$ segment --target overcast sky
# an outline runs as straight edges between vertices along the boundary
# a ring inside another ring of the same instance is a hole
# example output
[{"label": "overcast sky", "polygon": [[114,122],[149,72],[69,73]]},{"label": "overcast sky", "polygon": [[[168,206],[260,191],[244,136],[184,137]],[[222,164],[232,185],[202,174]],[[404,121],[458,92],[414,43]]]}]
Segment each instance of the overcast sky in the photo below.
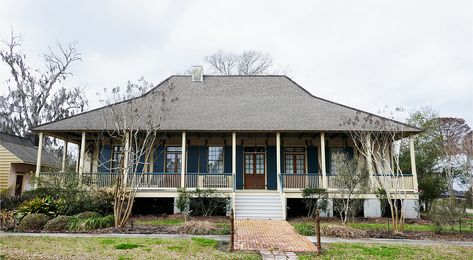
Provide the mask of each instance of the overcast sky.
[{"label": "overcast sky", "polygon": [[[376,113],[387,104],[390,110],[400,106],[409,111],[430,105],[443,116],[463,117],[473,127],[473,8],[471,0],[439,1],[379,1],[241,1],[22,1],[0,1],[0,38],[7,38],[12,28],[24,36],[24,50],[35,64],[39,64],[40,54],[58,42],[65,43],[76,41],[84,61],[71,67],[75,75],[66,84],[84,88],[89,97],[91,108],[98,106],[96,92],[119,85],[124,86],[128,80],[135,81],[142,76],[156,84],[172,74],[185,72],[192,65],[203,64],[202,57],[219,49],[238,52],[247,49],[254,49],[269,53],[274,59],[277,71],[284,72],[314,95]],[[0,66],[0,79],[3,83],[8,74],[4,66]]]}]

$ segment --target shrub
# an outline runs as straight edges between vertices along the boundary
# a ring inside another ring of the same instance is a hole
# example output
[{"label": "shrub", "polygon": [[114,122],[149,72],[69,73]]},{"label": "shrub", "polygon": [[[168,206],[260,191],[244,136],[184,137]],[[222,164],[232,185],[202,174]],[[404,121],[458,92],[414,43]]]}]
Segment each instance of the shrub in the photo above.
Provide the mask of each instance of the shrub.
[{"label": "shrub", "polygon": [[68,223],[70,219],[70,217],[68,216],[60,215],[48,221],[44,228],[45,231],[55,232],[59,232],[64,231],[67,229]]},{"label": "shrub", "polygon": [[188,221],[179,226],[175,227],[175,232],[181,234],[203,235],[211,234],[212,233],[216,231],[217,229],[213,223],[206,221]]},{"label": "shrub", "polygon": [[5,231],[9,231],[14,229],[16,225],[16,220],[15,220],[13,212],[11,211],[2,210],[0,213],[0,230]]},{"label": "shrub", "polygon": [[24,195],[25,198],[31,198],[38,197],[42,198],[50,196],[54,199],[60,199],[65,202],[58,210],[57,214],[64,215],[72,215],[86,211],[94,211],[103,214],[111,213],[113,209],[113,195],[110,191],[103,189],[97,189],[83,185],[82,186],[78,180],[77,175],[73,174],[67,175],[68,181],[64,184],[55,181],[49,182],[40,182],[41,186],[34,190],[26,192]]},{"label": "shrub", "polygon": [[321,188],[303,188],[302,191],[303,202],[308,210],[308,217],[314,217],[317,211],[326,211],[328,206],[328,194],[326,190]]},{"label": "shrub", "polygon": [[190,193],[185,190],[187,189],[183,188],[179,188],[178,191],[178,195],[175,205],[179,210],[181,214],[185,214],[186,211],[189,205],[190,197]]},{"label": "shrub", "polygon": [[90,211],[84,211],[86,212],[82,212],[75,215],[75,217],[82,219],[98,217],[102,216],[99,213]]},{"label": "shrub", "polygon": [[73,231],[85,231],[90,230],[101,229],[110,227],[114,226],[115,220],[113,215],[101,216],[95,216],[91,217],[83,218],[77,215],[71,218],[67,226],[68,230]]},{"label": "shrub", "polygon": [[190,208],[192,208],[194,215],[199,215],[210,216],[216,214],[220,210],[226,211],[227,203],[228,199],[227,197],[223,197],[222,193],[221,193],[214,189],[197,189],[191,193],[192,197],[190,200]]},{"label": "shrub", "polygon": [[429,216],[434,225],[434,232],[438,234],[443,230],[446,225],[449,225],[452,229],[455,224],[464,214],[464,209],[461,204],[451,199],[440,199],[433,203]]},{"label": "shrub", "polygon": [[347,238],[364,238],[369,237],[367,233],[367,232],[347,226],[331,225],[325,225],[327,226],[322,225],[321,228],[321,235],[324,236],[334,237]]},{"label": "shrub", "polygon": [[56,215],[59,207],[64,203],[61,199],[54,199],[48,195],[47,197],[41,198],[38,197],[28,201],[24,202],[21,204],[17,213],[17,217],[20,219],[29,214],[34,213],[41,213],[46,214],[52,216]]},{"label": "shrub", "polygon": [[9,189],[5,189],[0,191],[0,209],[9,211],[15,209],[23,200],[22,196],[12,196],[11,194],[11,190]]},{"label": "shrub", "polygon": [[49,219],[48,215],[41,213],[33,213],[28,215],[27,215],[22,219],[20,223],[16,228],[17,231],[24,232],[38,231],[42,230],[49,220]]}]

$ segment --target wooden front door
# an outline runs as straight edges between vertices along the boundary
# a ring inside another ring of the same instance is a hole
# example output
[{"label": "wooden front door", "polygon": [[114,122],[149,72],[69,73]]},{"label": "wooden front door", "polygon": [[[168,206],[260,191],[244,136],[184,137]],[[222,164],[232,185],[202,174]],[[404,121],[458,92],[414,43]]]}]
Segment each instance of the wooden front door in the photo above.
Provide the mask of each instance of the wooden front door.
[{"label": "wooden front door", "polygon": [[20,174],[16,175],[15,192],[15,196],[17,196],[21,195],[23,188],[23,175],[18,175]]},{"label": "wooden front door", "polygon": [[245,162],[244,169],[245,169],[244,174],[244,179],[245,189],[265,189],[266,164],[265,163],[265,147],[245,147],[244,152],[244,164]]}]

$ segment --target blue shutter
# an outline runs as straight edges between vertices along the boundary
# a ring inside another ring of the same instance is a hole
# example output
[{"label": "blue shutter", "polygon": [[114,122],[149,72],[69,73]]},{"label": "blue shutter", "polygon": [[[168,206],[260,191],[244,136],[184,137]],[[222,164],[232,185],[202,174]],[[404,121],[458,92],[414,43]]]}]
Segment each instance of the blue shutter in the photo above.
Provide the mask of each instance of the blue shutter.
[{"label": "blue shutter", "polygon": [[307,160],[308,170],[307,168],[308,173],[318,173],[318,166],[317,147],[315,146],[308,146],[307,149]]},{"label": "blue shutter", "polygon": [[154,153],[153,170],[155,172],[163,172],[164,170],[164,147],[160,145],[161,146],[157,146]]},{"label": "blue shutter", "polygon": [[207,161],[208,155],[208,150],[206,146],[199,146],[199,172],[202,173],[207,173],[207,169],[208,159]]},{"label": "blue shutter", "polygon": [[325,152],[326,158],[325,156],[326,163],[326,167],[327,175],[330,175],[331,165],[331,163],[332,159],[331,161],[332,155],[331,150],[330,148],[326,146],[325,148]]},{"label": "blue shutter", "polygon": [[140,157],[140,161],[137,165],[137,172],[139,173],[143,172],[145,160],[145,155],[143,155]]},{"label": "blue shutter", "polygon": [[277,188],[277,168],[276,155],[277,157],[276,151],[276,147],[274,146],[268,146],[267,149],[267,189],[270,190],[276,190]]},{"label": "blue shutter", "polygon": [[239,189],[243,189],[243,147],[241,146],[237,146],[237,164],[236,183],[236,188]]},{"label": "blue shutter", "polygon": [[232,173],[232,146],[225,146],[224,149],[224,173]]},{"label": "blue shutter", "polygon": [[197,146],[190,146],[188,147],[187,172],[190,173],[198,173],[199,155],[199,147]]},{"label": "blue shutter", "polygon": [[345,147],[344,146],[344,151],[347,155],[349,159],[353,159],[354,157],[354,152],[353,147],[347,147],[349,146]]},{"label": "blue shutter", "polygon": [[109,172],[110,170],[111,150],[111,149],[110,145],[101,145],[99,148],[99,172]]}]

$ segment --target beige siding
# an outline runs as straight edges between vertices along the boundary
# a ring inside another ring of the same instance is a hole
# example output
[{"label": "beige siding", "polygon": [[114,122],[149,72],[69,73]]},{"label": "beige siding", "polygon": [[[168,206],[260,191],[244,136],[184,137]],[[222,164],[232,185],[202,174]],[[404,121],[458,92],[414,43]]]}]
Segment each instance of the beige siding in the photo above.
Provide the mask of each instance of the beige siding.
[{"label": "beige siding", "polygon": [[4,146],[0,145],[0,189],[6,189],[8,188],[10,172],[11,163],[21,163],[22,161],[3,147]]}]

